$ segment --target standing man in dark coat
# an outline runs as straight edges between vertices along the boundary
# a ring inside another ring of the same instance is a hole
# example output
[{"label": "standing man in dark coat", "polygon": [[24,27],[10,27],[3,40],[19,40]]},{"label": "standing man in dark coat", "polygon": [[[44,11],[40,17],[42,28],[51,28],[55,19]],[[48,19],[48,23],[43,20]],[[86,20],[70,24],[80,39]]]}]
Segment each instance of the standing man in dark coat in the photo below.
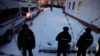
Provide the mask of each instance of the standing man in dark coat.
[{"label": "standing man in dark coat", "polygon": [[33,56],[32,51],[33,48],[34,50],[35,46],[35,38],[33,32],[29,29],[27,24],[23,23],[25,24],[23,25],[21,31],[19,33],[17,41],[18,39],[17,43],[18,42],[17,44],[19,49],[22,53],[23,56],[27,56],[27,50],[29,54],[29,56]]},{"label": "standing man in dark coat", "polygon": [[100,56],[100,37],[98,41],[99,47],[99,48],[95,56]]},{"label": "standing man in dark coat", "polygon": [[61,53],[63,53],[63,56],[66,56],[66,52],[69,51],[70,47],[70,44],[69,44],[71,41],[71,36],[68,32],[69,28],[68,27],[64,27],[63,30],[63,32],[60,32],[56,38],[56,41],[58,41],[58,45],[57,56],[60,56]]},{"label": "standing man in dark coat", "polygon": [[82,56],[80,55],[85,56],[86,56],[86,50],[92,45],[93,41],[93,36],[91,34],[91,29],[89,28],[87,28],[85,32],[84,34],[83,32],[83,36],[82,34],[78,40],[77,44],[76,45],[78,48],[77,56]]}]

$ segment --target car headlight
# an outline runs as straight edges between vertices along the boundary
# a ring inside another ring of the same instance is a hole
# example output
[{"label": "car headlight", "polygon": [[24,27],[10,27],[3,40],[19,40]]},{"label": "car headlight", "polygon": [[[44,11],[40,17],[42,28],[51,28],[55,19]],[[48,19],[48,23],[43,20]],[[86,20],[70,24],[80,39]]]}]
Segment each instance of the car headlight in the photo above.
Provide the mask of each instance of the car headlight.
[{"label": "car headlight", "polygon": [[41,11],[43,11],[43,7],[42,7],[38,9]]},{"label": "car headlight", "polygon": [[29,12],[26,13],[26,18],[30,18],[30,16],[31,16]]}]

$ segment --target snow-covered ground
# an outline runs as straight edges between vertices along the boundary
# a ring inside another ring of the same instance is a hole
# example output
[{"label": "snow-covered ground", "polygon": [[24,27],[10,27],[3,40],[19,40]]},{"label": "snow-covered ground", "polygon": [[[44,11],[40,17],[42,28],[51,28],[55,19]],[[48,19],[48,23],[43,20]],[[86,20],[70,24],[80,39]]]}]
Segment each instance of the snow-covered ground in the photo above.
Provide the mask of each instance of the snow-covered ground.
[{"label": "snow-covered ground", "polygon": [[[72,38],[73,38],[71,43],[70,43],[72,47],[74,45],[73,42],[76,42],[77,37],[80,32],[84,27],[83,25],[82,25],[77,21],[69,17],[64,15],[62,12],[62,10],[57,8],[53,8],[53,11],[50,11],[50,8],[45,8],[44,11],[39,14],[39,16],[34,19],[34,21],[27,22],[27,24],[28,24],[30,28],[34,33],[36,41],[36,46],[34,50],[33,51],[34,56],[56,56],[56,53],[48,53],[40,52],[38,51],[42,49],[51,50],[56,50],[57,48],[57,41],[55,39],[58,33],[62,31],[64,29],[62,28],[66,26],[70,28],[69,31],[70,35],[71,33]],[[8,44],[4,46],[1,46],[0,48],[0,52],[7,53],[5,54],[10,54],[14,55],[21,56],[21,54],[17,47],[16,38],[17,40],[17,34],[16,34],[12,37],[14,37],[12,41]],[[100,36],[100,35],[93,32],[92,33],[96,40],[99,39],[96,37]],[[68,56],[74,56],[77,54],[68,54]],[[96,46],[97,44],[94,42],[93,46],[94,45]],[[29,24],[32,22],[32,25]],[[84,31],[81,33],[82,34]],[[70,26],[69,24],[70,22]]]}]

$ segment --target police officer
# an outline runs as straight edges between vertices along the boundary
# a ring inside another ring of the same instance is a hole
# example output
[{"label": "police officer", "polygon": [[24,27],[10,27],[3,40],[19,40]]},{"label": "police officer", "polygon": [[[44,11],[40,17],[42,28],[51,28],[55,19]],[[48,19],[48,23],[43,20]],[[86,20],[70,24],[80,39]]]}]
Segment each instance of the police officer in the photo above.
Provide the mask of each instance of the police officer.
[{"label": "police officer", "polygon": [[56,41],[58,41],[58,45],[57,56],[60,56],[61,53],[63,53],[63,56],[66,56],[66,52],[69,51],[70,45],[69,43],[71,42],[71,36],[68,32],[69,28],[68,27],[64,27],[63,30],[63,32],[60,32],[56,38]]},{"label": "police officer", "polygon": [[77,56],[82,56],[80,55],[85,56],[86,56],[86,50],[92,45],[93,41],[93,36],[91,35],[91,31],[93,31],[89,28],[86,28],[85,34],[84,32],[83,35],[82,34],[78,40],[77,44],[76,45],[78,48]]}]

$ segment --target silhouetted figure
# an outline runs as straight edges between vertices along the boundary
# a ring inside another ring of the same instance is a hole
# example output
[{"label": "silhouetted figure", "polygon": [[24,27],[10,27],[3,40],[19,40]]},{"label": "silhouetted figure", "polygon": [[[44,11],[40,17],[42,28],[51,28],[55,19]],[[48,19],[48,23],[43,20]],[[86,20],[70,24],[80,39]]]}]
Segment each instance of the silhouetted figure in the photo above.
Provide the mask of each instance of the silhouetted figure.
[{"label": "silhouetted figure", "polygon": [[83,36],[82,34],[78,40],[77,44],[76,45],[78,48],[77,56],[82,56],[80,55],[85,56],[86,56],[86,50],[92,45],[93,41],[93,36],[91,34],[91,29],[89,28],[87,28],[85,32],[84,34],[83,32]]},{"label": "silhouetted figure", "polygon": [[100,37],[98,41],[99,47],[99,48],[95,56],[100,56]]},{"label": "silhouetted figure", "polygon": [[58,40],[58,45],[57,56],[58,56],[62,55],[60,54],[63,53],[63,56],[66,56],[66,52],[69,51],[70,47],[70,44],[69,44],[71,41],[71,36],[68,32],[69,28],[68,27],[64,27],[63,30],[63,32],[60,32],[56,38],[57,42]]},{"label": "silhouetted figure", "polygon": [[27,50],[29,55],[29,56],[33,56],[32,51],[33,48],[34,50],[35,46],[35,38],[33,32],[29,29],[27,24],[24,24],[22,27],[21,31],[19,32],[18,39],[17,38],[18,42],[17,40],[18,44],[17,42],[19,50],[21,51],[23,56],[27,56]]}]

